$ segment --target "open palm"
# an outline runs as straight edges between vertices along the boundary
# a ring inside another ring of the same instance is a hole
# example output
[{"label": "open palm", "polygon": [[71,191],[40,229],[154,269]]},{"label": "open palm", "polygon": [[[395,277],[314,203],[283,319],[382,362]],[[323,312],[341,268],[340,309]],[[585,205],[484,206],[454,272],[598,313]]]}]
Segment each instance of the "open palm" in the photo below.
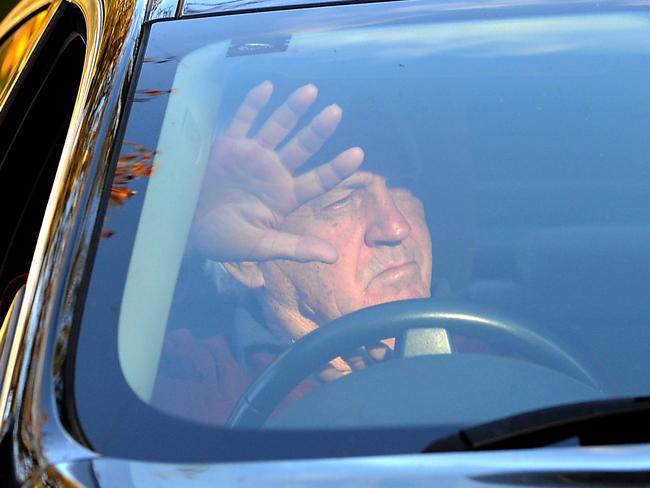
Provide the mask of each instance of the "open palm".
[{"label": "open palm", "polygon": [[316,99],[317,89],[313,84],[299,87],[267,120],[253,137],[249,133],[260,112],[270,99],[273,89],[272,84],[267,81],[252,89],[247,95],[230,125],[214,144],[194,224],[195,240],[202,251],[211,259],[221,261],[256,261],[281,258],[304,262],[311,261],[333,262],[337,259],[336,251],[330,243],[313,236],[290,234],[277,229],[288,214],[306,202],[328,191],[354,172],[363,161],[363,151],[357,147],[344,151],[332,160],[298,176],[293,173],[315,154],[336,129],[342,117],[341,108],[336,105],[327,106],[282,147],[278,148]]}]

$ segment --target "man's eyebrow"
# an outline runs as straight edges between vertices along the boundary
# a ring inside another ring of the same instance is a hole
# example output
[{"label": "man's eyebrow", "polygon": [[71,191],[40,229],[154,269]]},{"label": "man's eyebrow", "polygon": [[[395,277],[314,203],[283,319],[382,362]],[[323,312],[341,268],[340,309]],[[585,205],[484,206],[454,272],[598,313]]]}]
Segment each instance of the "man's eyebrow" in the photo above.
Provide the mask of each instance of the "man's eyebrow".
[{"label": "man's eyebrow", "polygon": [[372,179],[373,175],[369,173],[355,173],[328,191],[313,199],[308,203],[313,206],[318,206],[328,204],[333,199],[339,198],[342,192],[353,191],[365,188],[369,185]]}]

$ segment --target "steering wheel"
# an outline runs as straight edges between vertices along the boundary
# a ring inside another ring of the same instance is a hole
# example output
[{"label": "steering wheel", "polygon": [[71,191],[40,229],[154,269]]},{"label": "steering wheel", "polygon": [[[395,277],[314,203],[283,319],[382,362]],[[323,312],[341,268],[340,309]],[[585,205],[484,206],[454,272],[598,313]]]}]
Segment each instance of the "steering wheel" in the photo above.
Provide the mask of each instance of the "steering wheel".
[{"label": "steering wheel", "polygon": [[528,328],[497,316],[493,313],[466,305],[440,304],[427,299],[392,302],[365,308],[339,318],[305,336],[286,350],[271,363],[250,386],[237,403],[225,426],[233,428],[248,428],[261,427],[276,407],[294,387],[333,358],[367,344],[388,337],[399,337],[408,330],[422,328],[444,328],[452,335],[465,335],[492,343],[496,341],[514,347],[526,357],[593,386],[599,385],[592,375],[560,345]]}]

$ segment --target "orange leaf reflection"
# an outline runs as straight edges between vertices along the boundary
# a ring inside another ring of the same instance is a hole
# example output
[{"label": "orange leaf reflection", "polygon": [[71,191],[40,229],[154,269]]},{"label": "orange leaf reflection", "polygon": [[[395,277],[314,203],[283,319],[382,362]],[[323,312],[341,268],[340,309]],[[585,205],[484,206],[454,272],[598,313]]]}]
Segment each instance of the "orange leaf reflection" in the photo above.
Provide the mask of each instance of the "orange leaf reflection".
[{"label": "orange leaf reflection", "polygon": [[145,89],[141,90],[137,90],[134,99],[135,102],[143,102],[162,95],[168,95],[173,93],[176,91],[173,89]]},{"label": "orange leaf reflection", "polygon": [[[123,144],[123,149],[129,149],[129,151],[120,155],[118,159],[117,166],[110,194],[109,207],[121,207],[127,200],[135,195],[136,191],[128,186],[134,181],[142,177],[147,177],[151,175],[153,171],[153,161],[158,151],[152,151],[137,143],[126,141]],[[115,231],[103,229],[101,233],[101,238],[106,238],[113,235]]]}]

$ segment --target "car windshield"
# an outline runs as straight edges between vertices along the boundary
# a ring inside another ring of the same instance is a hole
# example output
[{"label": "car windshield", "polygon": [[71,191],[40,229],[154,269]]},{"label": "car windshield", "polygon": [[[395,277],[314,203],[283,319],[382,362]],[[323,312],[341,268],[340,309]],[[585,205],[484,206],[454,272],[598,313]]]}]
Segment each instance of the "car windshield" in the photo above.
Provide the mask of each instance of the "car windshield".
[{"label": "car windshield", "polygon": [[[206,450],[198,439],[235,439],[253,434],[280,440],[247,448],[283,451],[279,442],[291,443],[292,456],[309,455],[325,437],[344,453],[380,452],[387,447],[354,451],[345,432],[390,433],[394,450],[418,450],[398,440],[410,432],[443,432],[542,407],[610,397],[650,394],[650,307],[650,15],[635,11],[608,12],[463,9],[461,3],[409,1],[249,13],[152,24],[107,194],[79,327],[74,374],[74,403],[81,430],[91,444],[108,453],[135,450],[143,457],[159,458],[161,432],[184,432],[187,449]],[[226,446],[203,457],[228,458]],[[129,431],[139,431],[143,442],[126,441]],[[310,431],[326,437],[299,436]]]}]

